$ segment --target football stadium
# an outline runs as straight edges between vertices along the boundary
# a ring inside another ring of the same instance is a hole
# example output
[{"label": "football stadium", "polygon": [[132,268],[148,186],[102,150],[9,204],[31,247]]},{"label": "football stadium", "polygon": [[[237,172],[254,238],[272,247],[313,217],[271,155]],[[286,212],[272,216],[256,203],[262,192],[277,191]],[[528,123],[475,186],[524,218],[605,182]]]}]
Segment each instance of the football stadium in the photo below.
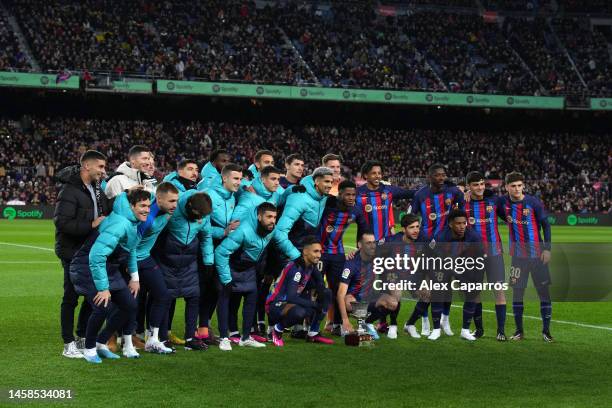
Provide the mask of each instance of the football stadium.
[{"label": "football stadium", "polygon": [[0,405],[189,407],[194,406],[282,406],[609,407],[612,403],[612,206],[612,2],[563,0],[190,0],[0,0],[0,312],[1,343]]}]

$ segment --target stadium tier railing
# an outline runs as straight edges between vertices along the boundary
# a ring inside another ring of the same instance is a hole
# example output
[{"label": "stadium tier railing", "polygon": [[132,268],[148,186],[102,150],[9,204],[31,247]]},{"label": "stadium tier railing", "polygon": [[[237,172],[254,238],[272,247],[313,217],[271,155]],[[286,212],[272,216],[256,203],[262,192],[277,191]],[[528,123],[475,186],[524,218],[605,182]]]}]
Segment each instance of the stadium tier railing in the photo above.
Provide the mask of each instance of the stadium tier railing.
[{"label": "stadium tier railing", "polygon": [[[82,73],[69,71],[57,73],[36,73],[0,71],[0,86],[11,87],[39,88],[53,90],[69,90],[102,91],[123,93],[199,95],[206,96],[322,101],[418,105],[449,106],[487,108],[506,108],[560,110],[568,108],[564,97],[502,95],[430,92],[376,89],[336,88],[229,82],[184,81],[176,80],[121,77],[110,73],[106,76],[88,81],[83,80]],[[590,98],[590,110],[612,110],[612,98]]]}]

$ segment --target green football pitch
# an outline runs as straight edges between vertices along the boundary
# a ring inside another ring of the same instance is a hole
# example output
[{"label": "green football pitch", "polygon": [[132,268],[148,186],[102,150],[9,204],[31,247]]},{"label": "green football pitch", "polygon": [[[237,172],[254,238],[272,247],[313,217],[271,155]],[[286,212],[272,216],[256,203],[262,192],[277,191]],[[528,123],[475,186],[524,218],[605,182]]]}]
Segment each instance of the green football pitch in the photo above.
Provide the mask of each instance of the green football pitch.
[{"label": "green football pitch", "polygon": [[[108,407],[265,406],[346,406],[543,407],[608,407],[612,405],[612,303],[554,303],[552,331],[556,341],[550,344],[541,341],[538,303],[525,304],[525,341],[500,343],[494,340],[495,316],[492,303],[485,303],[485,337],[472,344],[458,339],[462,310],[456,305],[451,314],[455,337],[444,337],[436,342],[411,339],[402,333],[397,340],[381,339],[373,349],[348,348],[339,342],[332,346],[316,345],[288,339],[284,348],[239,349],[225,354],[214,347],[205,352],[179,351],[170,357],[143,353],[140,360],[121,359],[97,365],[63,358],[59,322],[59,312],[62,290],[62,269],[53,251],[54,237],[53,224],[48,221],[0,221],[0,352],[0,405],[14,406],[7,398],[9,389],[72,389],[72,401],[38,402],[45,406],[103,406]],[[612,228],[554,226],[553,242],[612,242]],[[182,334],[182,302],[178,302],[174,331]],[[412,302],[404,302],[399,320],[401,326],[412,309]],[[512,316],[508,315],[506,332],[511,333],[515,327]],[[354,242],[354,233],[351,229],[345,242]]]}]

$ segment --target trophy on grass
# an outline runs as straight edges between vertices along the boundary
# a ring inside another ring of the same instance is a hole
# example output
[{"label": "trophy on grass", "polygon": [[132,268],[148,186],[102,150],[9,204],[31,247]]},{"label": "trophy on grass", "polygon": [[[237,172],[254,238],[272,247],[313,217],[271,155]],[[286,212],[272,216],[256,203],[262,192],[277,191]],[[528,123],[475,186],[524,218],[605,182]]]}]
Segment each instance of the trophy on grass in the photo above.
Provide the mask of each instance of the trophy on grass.
[{"label": "trophy on grass", "polygon": [[365,320],[369,315],[367,302],[351,302],[352,308],[351,315],[357,319],[357,330],[351,333],[345,334],[345,344],[349,346],[361,346],[372,347],[374,343],[372,336],[367,332],[366,327]]}]

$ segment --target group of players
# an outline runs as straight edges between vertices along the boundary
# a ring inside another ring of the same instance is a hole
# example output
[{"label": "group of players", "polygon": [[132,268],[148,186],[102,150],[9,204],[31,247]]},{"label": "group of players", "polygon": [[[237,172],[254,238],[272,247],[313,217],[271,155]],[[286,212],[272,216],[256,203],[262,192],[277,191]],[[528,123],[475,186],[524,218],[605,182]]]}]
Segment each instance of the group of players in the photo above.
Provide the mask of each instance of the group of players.
[{"label": "group of players", "polygon": [[[401,304],[401,291],[374,291],[373,260],[378,249],[391,242],[411,256],[445,250],[440,243],[453,243],[448,255],[461,256],[468,243],[480,243],[485,255],[488,282],[503,282],[506,278],[497,218],[502,218],[509,226],[513,303],[516,331],[511,339],[523,339],[523,296],[530,273],[540,297],[544,340],[553,341],[549,330],[551,310],[549,291],[550,228],[542,204],[534,197],[524,194],[524,177],[519,173],[509,173],[505,181],[507,195],[495,196],[486,189],[483,175],[470,171],[464,187],[448,182],[444,165],[434,164],[428,170],[428,184],[414,191],[383,183],[383,165],[375,160],[364,163],[360,171],[365,183],[359,186],[341,177],[341,156],[325,154],[321,167],[304,177],[304,158],[294,153],[285,158],[285,171],[275,167],[273,151],[258,150],[248,171],[233,163],[227,150],[214,150],[201,171],[196,160],[183,160],[159,183],[153,178],[154,156],[145,146],[133,146],[127,161],[107,177],[105,155],[96,151],[84,152],[79,165],[64,170],[63,186],[55,206],[56,250],[64,268],[64,298],[62,304],[63,356],[100,364],[102,358],[117,359],[115,337],[118,332],[124,357],[139,358],[138,348],[161,355],[175,352],[175,345],[184,345],[185,350],[205,350],[212,344],[227,352],[233,346],[261,348],[269,342],[282,348],[285,332],[312,343],[333,344],[333,340],[320,332],[321,321],[328,315],[324,331],[341,336],[355,330],[348,317],[355,302],[368,302],[367,331],[377,340],[382,332],[392,339],[398,337],[397,318]],[[438,340],[442,333],[453,335],[449,319],[451,299],[425,289],[412,292],[417,301],[404,329],[410,336]],[[484,334],[479,292],[465,293],[461,337],[472,342]],[[505,341],[506,300],[503,291],[496,291],[497,340]],[[185,339],[181,339],[171,331],[177,298],[185,300]],[[401,232],[394,234],[393,202],[402,199],[411,200],[410,212],[400,220]],[[350,223],[357,223],[358,251],[346,253],[343,237]],[[428,271],[420,278],[449,282],[456,276]],[[84,296],[74,337],[74,313],[79,295]],[[219,337],[214,334],[209,323],[216,309]],[[238,328],[238,313],[242,303],[242,327]],[[414,324],[422,318],[421,335]],[[429,327],[429,308],[434,328]],[[469,332],[472,320],[477,330]]]}]

